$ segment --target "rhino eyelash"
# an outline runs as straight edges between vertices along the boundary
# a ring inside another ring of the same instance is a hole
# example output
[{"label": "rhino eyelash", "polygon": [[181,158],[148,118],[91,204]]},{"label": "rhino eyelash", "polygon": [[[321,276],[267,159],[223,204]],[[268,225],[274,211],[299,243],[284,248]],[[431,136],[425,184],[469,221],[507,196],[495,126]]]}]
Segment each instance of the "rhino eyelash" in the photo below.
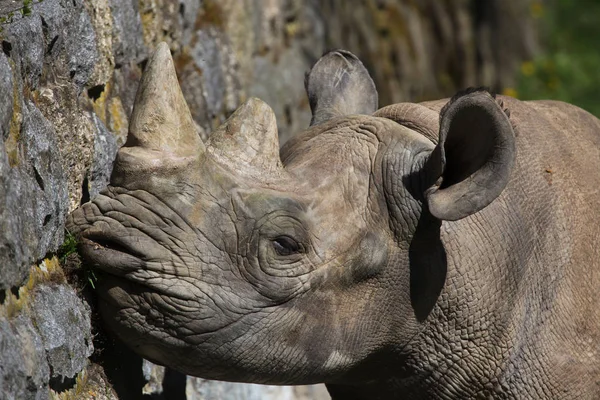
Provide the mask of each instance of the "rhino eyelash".
[{"label": "rhino eyelash", "polygon": [[272,244],[275,251],[279,256],[289,256],[294,254],[303,253],[303,247],[294,239],[288,236],[280,236],[273,239]]}]

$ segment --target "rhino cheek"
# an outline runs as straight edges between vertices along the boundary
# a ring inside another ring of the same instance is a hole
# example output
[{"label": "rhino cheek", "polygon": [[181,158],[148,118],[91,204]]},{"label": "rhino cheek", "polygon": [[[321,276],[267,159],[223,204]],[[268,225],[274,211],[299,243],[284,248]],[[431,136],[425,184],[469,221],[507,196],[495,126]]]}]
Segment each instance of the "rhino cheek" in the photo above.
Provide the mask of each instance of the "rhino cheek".
[{"label": "rhino cheek", "polygon": [[372,232],[368,232],[361,240],[357,247],[357,256],[355,260],[348,265],[348,270],[345,274],[345,280],[347,284],[351,285],[376,277],[381,273],[388,262],[389,254],[388,247],[386,246],[383,238]]},{"label": "rhino cheek", "polygon": [[[151,307],[140,297],[129,292],[121,287],[112,287],[98,301],[100,315],[107,325],[110,331],[140,355],[157,363],[177,365],[177,358],[175,349],[182,347],[182,342],[156,325],[151,316]],[[155,322],[160,319],[158,315],[154,313]]]}]

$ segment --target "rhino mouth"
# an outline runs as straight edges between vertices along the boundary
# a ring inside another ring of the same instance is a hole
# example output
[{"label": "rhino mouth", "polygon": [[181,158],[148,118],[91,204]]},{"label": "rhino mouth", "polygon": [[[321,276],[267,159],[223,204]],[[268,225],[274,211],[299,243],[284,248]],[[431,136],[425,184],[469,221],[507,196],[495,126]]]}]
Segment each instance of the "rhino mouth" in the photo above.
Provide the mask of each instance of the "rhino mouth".
[{"label": "rhino mouth", "polygon": [[194,300],[193,285],[178,279],[179,285],[173,285],[172,283],[176,276],[149,266],[145,256],[136,248],[136,242],[132,243],[124,238],[107,234],[89,233],[84,232],[81,237],[79,245],[81,255],[86,264],[99,272],[100,279],[111,285],[116,285],[122,287],[135,288],[139,292],[154,292],[168,297],[177,298],[181,300]]},{"label": "rhino mouth", "polygon": [[[132,249],[117,238],[102,237],[82,237],[80,244],[80,252],[87,265],[94,268],[101,287],[105,288],[112,287],[119,287],[127,293],[137,293],[156,292],[162,294],[168,294],[159,288],[152,285],[136,276],[138,272],[144,268],[145,264],[141,258],[132,254]],[[99,292],[101,297],[111,297],[104,289]]]}]

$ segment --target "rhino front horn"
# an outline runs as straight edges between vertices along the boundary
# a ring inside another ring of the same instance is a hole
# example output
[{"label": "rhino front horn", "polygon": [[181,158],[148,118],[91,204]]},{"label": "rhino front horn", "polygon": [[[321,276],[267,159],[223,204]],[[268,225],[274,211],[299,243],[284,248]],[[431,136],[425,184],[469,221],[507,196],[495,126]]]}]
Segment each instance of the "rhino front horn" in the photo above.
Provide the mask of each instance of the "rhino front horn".
[{"label": "rhino front horn", "polygon": [[238,108],[210,137],[208,141],[208,150],[234,164],[243,164],[262,171],[274,171],[282,167],[279,155],[279,144],[276,120],[273,110],[264,102],[256,98],[251,98]]},{"label": "rhino front horn", "polygon": [[139,86],[130,122],[128,136],[124,147],[140,147],[153,151],[159,151],[177,156],[187,156],[204,150],[204,146],[197,132],[187,104],[179,85],[169,47],[166,43],[161,42],[147,64]]}]

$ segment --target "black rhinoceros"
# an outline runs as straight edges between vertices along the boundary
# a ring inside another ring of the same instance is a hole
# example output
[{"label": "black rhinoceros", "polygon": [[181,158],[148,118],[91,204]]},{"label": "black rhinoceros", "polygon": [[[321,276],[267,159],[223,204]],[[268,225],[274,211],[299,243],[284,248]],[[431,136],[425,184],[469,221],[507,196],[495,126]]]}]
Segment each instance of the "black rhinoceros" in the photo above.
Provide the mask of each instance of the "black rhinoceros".
[{"label": "black rhinoceros", "polygon": [[98,286],[101,314],[111,329],[140,355],[191,375],[212,379],[275,384],[326,383],[333,399],[462,399],[471,398],[598,399],[600,395],[600,120],[575,106],[552,101],[524,102],[478,90],[467,91],[447,100],[416,104],[397,104],[377,110],[377,91],[365,68],[352,53],[337,50],[324,55],[308,74],[306,85],[313,116],[310,128],[291,139],[280,152],[275,117],[268,105],[250,98],[204,144],[200,139],[180,90],[168,47],[162,43],[147,65],[137,96],[126,144],[119,150],[109,188],[70,215],[67,227],[81,238],[80,250],[86,262],[104,272]]}]

